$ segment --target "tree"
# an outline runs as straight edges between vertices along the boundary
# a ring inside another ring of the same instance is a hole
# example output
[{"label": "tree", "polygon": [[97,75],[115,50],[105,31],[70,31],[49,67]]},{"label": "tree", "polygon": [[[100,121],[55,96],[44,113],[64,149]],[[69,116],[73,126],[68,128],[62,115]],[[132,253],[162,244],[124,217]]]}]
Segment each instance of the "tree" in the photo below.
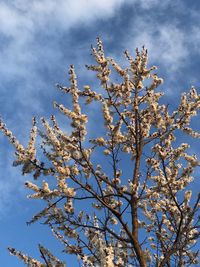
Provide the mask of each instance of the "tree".
[{"label": "tree", "polygon": [[[179,137],[188,135],[192,138],[199,138],[200,134],[192,129],[191,124],[192,117],[196,116],[200,106],[200,96],[194,87],[187,93],[182,94],[180,103],[174,111],[170,111],[171,106],[159,103],[163,92],[156,92],[157,87],[164,81],[154,73],[155,66],[147,68],[147,51],[144,47],[141,52],[136,49],[136,58],[132,58],[128,52],[124,53],[128,63],[128,67],[124,68],[118,65],[113,58],[105,57],[102,41],[97,38],[97,48],[92,47],[92,52],[96,65],[86,66],[88,70],[96,72],[101,85],[101,90],[94,90],[87,84],[81,91],[78,87],[74,66],[70,65],[69,74],[71,83],[69,87],[58,85],[59,90],[72,96],[72,105],[71,109],[55,102],[54,107],[71,120],[72,132],[68,133],[59,126],[55,117],[51,115],[51,125],[45,118],[41,119],[43,129],[34,119],[27,148],[22,145],[1,120],[0,126],[1,130],[9,139],[16,149],[16,159],[13,166],[22,165],[22,174],[33,173],[34,181],[26,181],[25,186],[34,191],[28,198],[41,199],[46,203],[46,207],[30,220],[30,224],[40,220],[50,227],[56,237],[63,245],[65,253],[75,254],[83,266],[117,267],[132,266],[139,266],[143,267],[152,266],[162,267],[167,266],[188,266],[198,264],[198,250],[196,245],[199,234],[199,218],[198,213],[200,194],[195,194],[191,189],[192,176],[199,165],[197,156],[189,152],[189,144],[179,142]],[[45,247],[39,246],[43,263],[33,259],[14,249],[9,247],[11,254],[16,255],[29,266],[57,266],[65,266],[63,262],[59,260],[49,252]],[[82,110],[84,107],[82,98],[88,106],[102,108],[102,117],[96,117],[99,121],[97,131],[93,133],[85,131],[88,117]],[[37,132],[42,140],[41,145],[43,155],[40,159],[36,152],[36,140]],[[40,177],[45,180],[41,184]]]}]

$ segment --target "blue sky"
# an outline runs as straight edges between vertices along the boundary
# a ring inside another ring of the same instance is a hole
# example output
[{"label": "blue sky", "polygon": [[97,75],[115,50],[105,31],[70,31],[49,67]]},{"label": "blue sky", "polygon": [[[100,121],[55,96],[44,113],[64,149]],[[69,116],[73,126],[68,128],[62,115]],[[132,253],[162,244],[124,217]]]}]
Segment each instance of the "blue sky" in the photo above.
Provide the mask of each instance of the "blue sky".
[{"label": "blue sky", "polygon": [[[49,117],[52,113],[58,114],[52,107],[52,102],[61,98],[60,94],[55,88],[56,82],[64,83],[68,81],[67,72],[69,64],[74,64],[81,85],[96,81],[85,69],[85,64],[91,63],[90,52],[90,45],[94,44],[97,36],[101,37],[104,43],[107,54],[114,57],[119,62],[123,61],[123,52],[126,48],[133,53],[135,48],[144,45],[149,50],[150,64],[159,66],[158,74],[166,80],[162,87],[166,94],[166,98],[173,106],[182,92],[188,90],[193,84],[196,88],[200,87],[199,73],[200,69],[200,2],[196,0],[191,1],[169,0],[162,1],[154,0],[40,0],[27,1],[23,0],[0,0],[0,75],[1,79],[0,86],[0,113],[7,125],[15,134],[22,143],[26,142],[31,124],[32,115]],[[27,227],[26,223],[40,207],[37,203],[26,199],[26,191],[23,184],[30,177],[22,177],[19,168],[12,168],[12,163],[14,151],[5,138],[0,134],[0,226],[1,230],[0,245],[0,251],[1,267],[25,266],[7,253],[6,246],[13,246],[34,256],[38,255],[36,244],[40,242],[56,250],[60,246],[55,242],[49,242],[49,230],[39,224]]]}]

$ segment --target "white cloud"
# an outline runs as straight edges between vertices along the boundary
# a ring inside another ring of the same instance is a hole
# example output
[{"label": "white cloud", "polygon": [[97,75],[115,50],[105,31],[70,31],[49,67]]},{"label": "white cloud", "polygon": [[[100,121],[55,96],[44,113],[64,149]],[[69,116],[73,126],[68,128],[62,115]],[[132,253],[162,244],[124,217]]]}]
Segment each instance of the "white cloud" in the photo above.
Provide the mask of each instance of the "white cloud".
[{"label": "white cloud", "polygon": [[179,27],[176,20],[161,22],[157,21],[156,19],[149,16],[144,17],[140,16],[141,17],[133,18],[132,25],[134,26],[125,41],[128,49],[132,52],[136,47],[140,48],[144,45],[149,50],[150,61],[157,65],[161,65],[166,69],[163,71],[168,72],[179,71],[186,61],[187,61],[191,51],[190,50],[191,43],[188,42],[189,36],[190,35],[183,27]]},{"label": "white cloud", "polygon": [[139,2],[140,6],[144,9],[148,9],[155,8],[157,5],[160,8],[166,7],[168,5],[172,3],[172,1],[170,0],[161,1],[159,0],[140,0]]},{"label": "white cloud", "polygon": [[54,23],[58,24],[58,27],[62,27],[68,29],[72,26],[78,23],[89,23],[93,20],[97,20],[99,18],[105,18],[111,16],[115,13],[116,9],[126,2],[125,0],[108,0],[110,1],[102,0],[80,0],[69,1],[63,0],[45,0],[41,1],[37,0],[33,1],[19,0],[12,0],[14,1],[5,2],[1,3],[0,7],[1,13],[1,20],[5,33],[10,34],[20,34],[20,30],[24,31],[25,30],[29,31],[40,28],[46,29],[48,32],[49,28],[48,27]]},{"label": "white cloud", "polygon": [[155,31],[153,25],[143,25],[143,32],[138,32],[133,34],[134,43],[139,47],[145,45],[148,49],[152,60],[157,62],[168,67],[169,69],[173,70],[177,70],[181,65],[184,61],[188,55],[188,50],[186,46],[186,37],[183,31],[179,29],[173,25],[160,25]]},{"label": "white cloud", "polygon": [[[168,0],[161,3],[157,0],[148,0],[150,1],[140,0],[140,6],[144,9],[152,9],[152,13],[147,12],[142,15],[133,17],[132,22],[132,28],[125,39],[126,46],[132,52],[136,47],[140,48],[144,45],[148,49],[151,62],[163,66],[166,73],[178,72],[182,70],[190,59],[191,56],[195,53],[196,55],[200,54],[199,50],[200,38],[199,18],[198,14],[199,13],[192,9],[188,11],[185,3],[179,0],[175,1]],[[167,14],[168,6],[172,9]],[[175,18],[172,14],[173,12],[178,15]],[[160,14],[163,14],[163,19],[160,18]],[[194,23],[190,25],[192,19]],[[187,24],[184,27],[183,23]],[[183,21],[187,19],[190,21]],[[169,15],[169,18],[165,17]]]},{"label": "white cloud", "polygon": [[[34,96],[31,92],[39,91],[44,85],[43,77],[38,70],[39,66],[45,69],[49,69],[56,68],[56,64],[60,64],[63,60],[63,52],[59,46],[59,42],[62,38],[62,34],[67,33],[72,27],[82,25],[88,25],[100,18],[107,18],[113,15],[116,11],[126,0],[80,0],[69,1],[63,0],[35,0],[31,1],[21,0],[12,0],[10,1],[1,1],[0,6],[0,36],[1,40],[0,61],[3,67],[0,71],[1,78],[5,83],[19,79],[23,84],[23,90],[16,86],[16,88],[6,88],[6,90],[15,91],[14,97],[23,102],[25,97],[27,104],[32,103]],[[40,106],[39,101],[35,95],[35,106]],[[38,36],[46,38],[46,41],[38,40]]]}]

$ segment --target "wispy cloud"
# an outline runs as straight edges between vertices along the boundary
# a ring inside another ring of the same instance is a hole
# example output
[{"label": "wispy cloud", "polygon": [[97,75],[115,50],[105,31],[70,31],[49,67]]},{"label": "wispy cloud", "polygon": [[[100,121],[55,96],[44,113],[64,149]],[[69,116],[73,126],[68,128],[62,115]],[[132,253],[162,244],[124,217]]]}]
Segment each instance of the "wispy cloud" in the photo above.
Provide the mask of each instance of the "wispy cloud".
[{"label": "wispy cloud", "polygon": [[147,0],[149,1],[144,0],[140,0],[138,3],[141,7],[142,8],[146,10],[156,8],[160,9],[165,8],[170,5],[172,5],[174,1],[170,0],[162,1],[162,2],[158,0]]},{"label": "wispy cloud", "polygon": [[[36,93],[38,91],[42,91],[46,84],[44,72],[52,72],[59,68],[59,64],[62,65],[64,56],[63,49],[68,49],[68,41],[66,38],[70,40],[69,31],[74,27],[82,26],[89,27],[95,20],[108,18],[113,15],[120,6],[125,2],[124,0],[98,1],[97,0],[69,1],[60,0],[59,2],[54,0],[34,1],[15,0],[11,1],[4,1],[0,3],[0,37],[1,41],[0,60],[3,67],[0,70],[0,74],[1,78],[5,84],[12,81],[15,87],[6,88],[2,84],[1,91],[8,90],[12,93],[15,91],[13,97],[23,104],[25,98],[28,105],[34,101],[37,110],[42,107]],[[65,47],[59,45],[65,39],[66,41]],[[20,86],[18,83],[20,80]]]},{"label": "wispy cloud", "polygon": [[35,1],[17,0],[12,1],[5,1],[0,3],[0,21],[2,26],[0,32],[6,36],[15,38],[22,42],[31,40],[34,34],[40,31],[55,33],[54,30],[61,29],[65,31],[76,25],[89,23],[100,18],[106,18],[112,16],[116,11],[126,0],[112,0],[108,1],[104,0],[99,1],[97,0],[68,1],[62,0],[58,1],[54,0]]},{"label": "wispy cloud", "polygon": [[168,67],[171,71],[176,70],[181,66],[186,59],[189,53],[189,51],[186,45],[186,37],[184,32],[175,25],[166,24],[162,25],[157,25],[157,28],[153,23],[149,22],[140,22],[136,24],[139,25],[139,29],[138,29],[132,33],[132,42],[136,47],[140,47],[144,44],[148,49],[152,60]]}]

